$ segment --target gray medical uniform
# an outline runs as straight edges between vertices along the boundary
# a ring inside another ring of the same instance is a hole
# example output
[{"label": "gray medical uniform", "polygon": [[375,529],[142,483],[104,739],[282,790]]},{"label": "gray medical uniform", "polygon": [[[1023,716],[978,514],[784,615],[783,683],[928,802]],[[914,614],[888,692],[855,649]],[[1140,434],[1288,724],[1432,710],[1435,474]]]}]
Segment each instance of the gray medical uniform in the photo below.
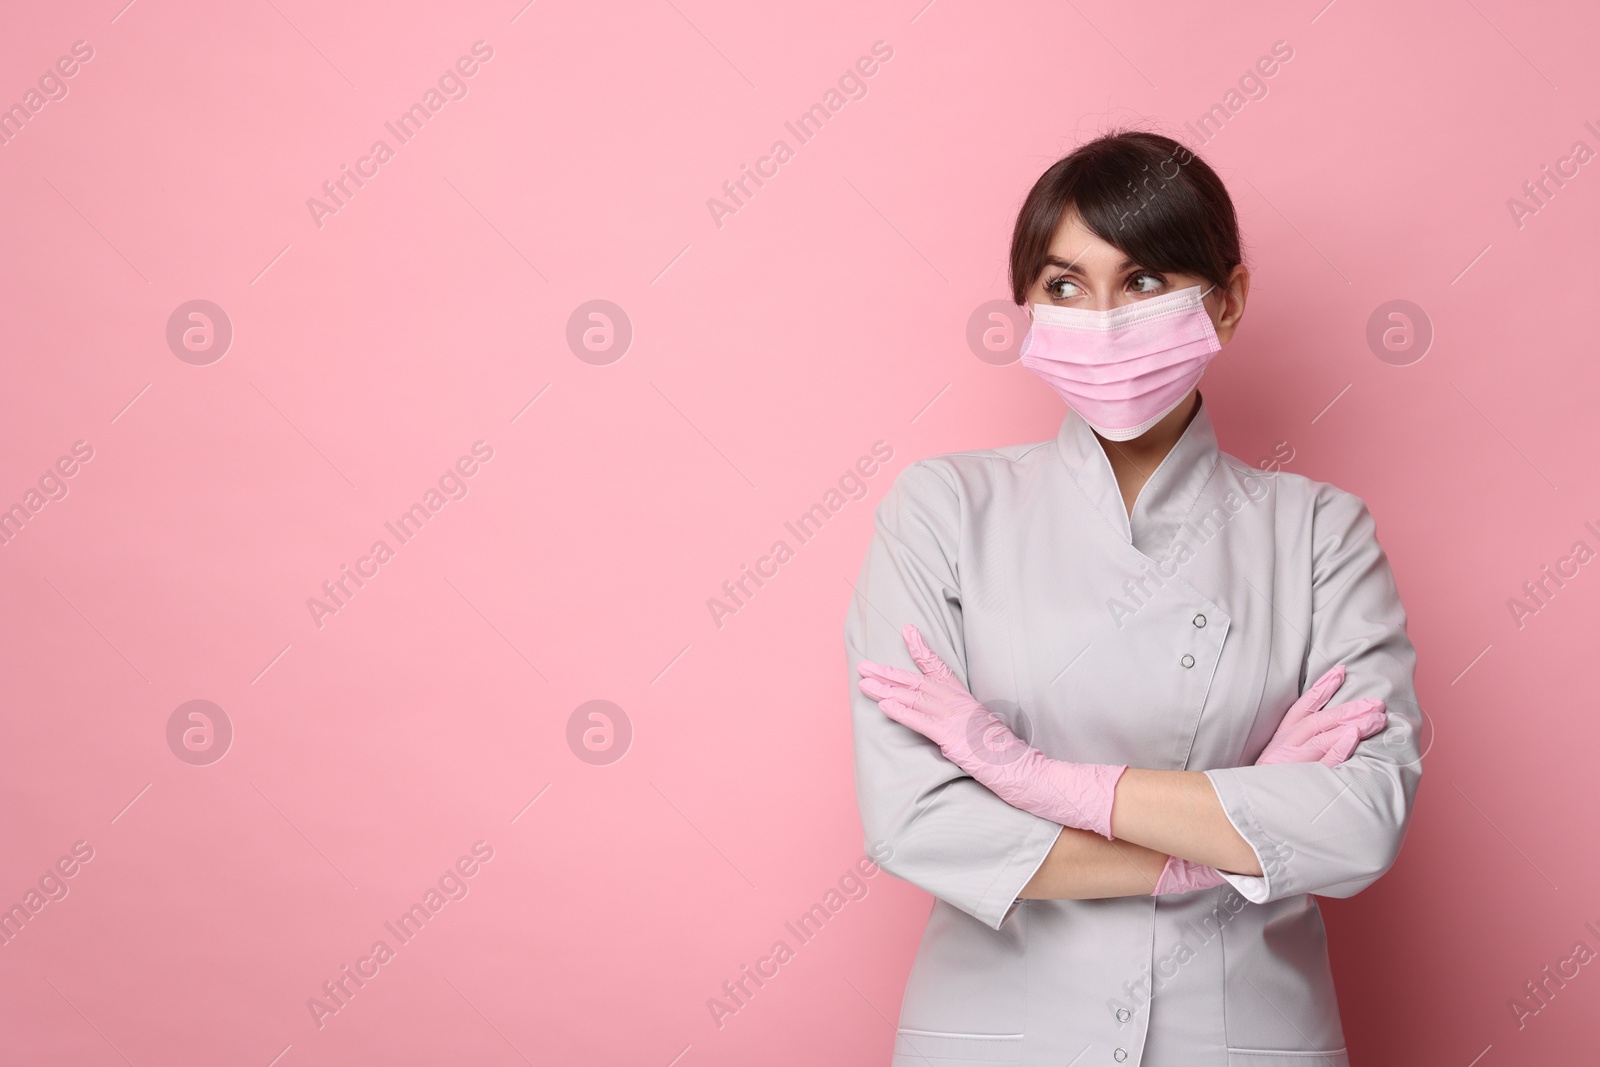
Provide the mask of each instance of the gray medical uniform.
[{"label": "gray medical uniform", "polygon": [[[1349,1067],[1317,896],[1351,897],[1392,866],[1405,834],[1420,774],[1423,719],[1414,694],[1414,655],[1394,579],[1365,504],[1352,494],[1296,474],[1262,471],[1220,452],[1205,404],[1149,479],[1129,516],[1099,439],[1070,408],[1053,440],[930,457],[905,467],[875,510],[875,530],[844,625],[858,801],[867,844],[888,850],[881,866],[935,898],[902,1002],[893,1067],[1014,1064],[1089,1067]],[[1185,894],[1085,900],[1017,900],[1062,828],[1006,803],[947,760],[931,741],[892,720],[856,686],[861,659],[914,669],[900,630],[912,622],[975,695],[1051,758],[1207,773],[1233,826],[1255,850],[1263,876],[1227,875],[1229,885]],[[1348,669],[1335,703],[1373,696],[1387,702],[1388,728],[1361,743],[1345,764],[1252,765],[1301,691],[1336,663]]]}]

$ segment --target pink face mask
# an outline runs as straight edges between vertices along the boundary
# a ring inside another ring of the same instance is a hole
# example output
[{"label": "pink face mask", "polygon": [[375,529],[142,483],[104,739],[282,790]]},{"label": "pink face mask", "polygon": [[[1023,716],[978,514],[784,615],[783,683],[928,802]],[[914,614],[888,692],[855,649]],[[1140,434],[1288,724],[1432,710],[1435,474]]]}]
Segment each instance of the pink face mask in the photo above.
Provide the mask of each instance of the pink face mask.
[{"label": "pink face mask", "polygon": [[1212,288],[1191,287],[1103,311],[1034,303],[1032,324],[1020,347],[1022,365],[1045,381],[1103,437],[1121,442],[1142,435],[1180,403],[1199,381],[1206,366],[1221,347],[1202,299]]}]

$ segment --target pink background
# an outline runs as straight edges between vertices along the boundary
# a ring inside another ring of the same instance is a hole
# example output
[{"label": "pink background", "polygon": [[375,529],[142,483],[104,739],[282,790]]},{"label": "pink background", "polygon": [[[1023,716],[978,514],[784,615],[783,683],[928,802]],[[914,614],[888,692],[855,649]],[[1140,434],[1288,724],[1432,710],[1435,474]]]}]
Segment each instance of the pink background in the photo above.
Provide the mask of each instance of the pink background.
[{"label": "pink background", "polygon": [[[1236,197],[1255,280],[1245,324],[1206,379],[1224,449],[1346,487],[1370,503],[1410,612],[1422,700],[1436,730],[1409,840],[1394,871],[1356,899],[1324,901],[1349,1045],[1361,1065],[1566,1062],[1594,1046],[1600,971],[1588,965],[1519,1029],[1507,1002],[1600,928],[1593,761],[1600,563],[1589,563],[1519,628],[1507,601],[1600,527],[1593,331],[1600,176],[1591,162],[1520,226],[1506,202],[1600,125],[1594,8],[1574,2],[1529,13],[1506,0],[1416,4],[831,4],[798,9],[689,0],[609,6],[515,0],[430,5],[116,1],[9,8],[0,40],[0,104],[22,97],[80,39],[94,54],[0,151],[5,387],[0,393],[0,507],[21,503],[78,440],[94,453],[0,551],[6,743],[0,747],[0,905],[18,902],[80,840],[94,855],[0,952],[0,1060],[79,1064],[884,1064],[929,896],[881,873],[804,946],[784,930],[849,871],[864,850],[853,791],[841,625],[878,498],[905,463],[930,454],[1053,436],[1061,403],[1022,367],[981,361],[964,339],[974,309],[1005,294],[1006,245],[1020,199],[1049,162],[1116,123],[1181,135],[1214,165]],[[880,439],[894,458],[736,614],[716,626],[706,605]],[[319,628],[306,602],[352,564],[478,440],[494,450],[465,488]],[[307,1005],[480,840],[494,857],[320,1029]],[[1396,298],[1419,304],[1436,333],[1423,359],[1395,366],[1367,347],[1368,317]],[[168,317],[194,298],[220,304],[234,328],[225,356],[194,366],[167,346]],[[219,762],[186,764],[166,740],[173,710],[197,698],[222,707],[235,735]],[[598,298],[623,308],[634,337],[620,360],[579,360],[565,338],[574,309]],[[880,40],[894,53],[809,144],[784,129]],[[594,766],[567,739],[575,708],[614,701],[632,727],[624,759]],[[481,39],[494,53],[407,145],[384,130]],[[1204,144],[1186,129],[1281,39],[1294,55]],[[720,1029],[706,1001],[783,937],[796,956]],[[305,202],[381,137],[396,153],[320,229]],[[705,203],[782,137],[795,155],[720,228]]]}]

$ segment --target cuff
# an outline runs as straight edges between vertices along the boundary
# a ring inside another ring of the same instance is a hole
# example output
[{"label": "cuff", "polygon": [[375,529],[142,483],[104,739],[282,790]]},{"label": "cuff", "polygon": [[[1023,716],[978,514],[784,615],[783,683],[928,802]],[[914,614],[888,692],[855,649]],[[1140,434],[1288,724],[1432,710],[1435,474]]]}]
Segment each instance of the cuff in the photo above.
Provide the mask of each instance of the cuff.
[{"label": "cuff", "polygon": [[1040,818],[1035,828],[1013,853],[986,895],[977,917],[992,929],[999,930],[1023,902],[1017,896],[1042,865],[1064,827]]},{"label": "cuff", "polygon": [[1266,858],[1279,856],[1279,846],[1265,832],[1246,793],[1236,787],[1236,779],[1224,773],[1227,769],[1222,771],[1210,770],[1204,772],[1210,781],[1229,822],[1250,847],[1263,874],[1259,876],[1244,875],[1218,869],[1218,873],[1251,903],[1264,903],[1271,899],[1278,887],[1272,880],[1275,864]]}]

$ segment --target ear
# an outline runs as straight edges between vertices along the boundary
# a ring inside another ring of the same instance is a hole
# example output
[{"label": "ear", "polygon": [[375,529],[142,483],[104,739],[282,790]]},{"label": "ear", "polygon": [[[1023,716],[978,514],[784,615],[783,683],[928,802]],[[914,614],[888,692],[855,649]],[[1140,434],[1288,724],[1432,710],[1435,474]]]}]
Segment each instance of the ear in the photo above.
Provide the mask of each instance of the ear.
[{"label": "ear", "polygon": [[1227,287],[1218,293],[1222,298],[1221,308],[1214,321],[1214,328],[1220,343],[1225,344],[1231,339],[1244,313],[1249,290],[1250,274],[1244,264],[1236,266],[1230,274]]}]

